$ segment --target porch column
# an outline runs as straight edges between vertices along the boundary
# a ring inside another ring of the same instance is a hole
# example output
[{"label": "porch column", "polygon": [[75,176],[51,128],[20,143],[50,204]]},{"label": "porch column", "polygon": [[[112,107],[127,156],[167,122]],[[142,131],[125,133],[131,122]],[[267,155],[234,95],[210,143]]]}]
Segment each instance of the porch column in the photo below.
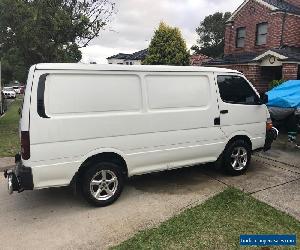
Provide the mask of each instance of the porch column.
[{"label": "porch column", "polygon": [[298,74],[298,64],[296,63],[283,63],[282,66],[282,75],[284,80],[297,80]]}]

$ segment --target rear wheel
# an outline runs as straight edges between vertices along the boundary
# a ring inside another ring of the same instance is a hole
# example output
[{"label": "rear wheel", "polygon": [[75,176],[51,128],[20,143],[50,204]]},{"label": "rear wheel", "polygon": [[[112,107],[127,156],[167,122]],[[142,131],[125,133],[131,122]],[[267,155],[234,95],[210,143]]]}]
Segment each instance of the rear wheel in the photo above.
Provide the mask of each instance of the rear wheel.
[{"label": "rear wheel", "polygon": [[249,166],[251,158],[251,148],[249,144],[243,140],[236,140],[229,144],[224,151],[223,156],[223,166],[226,172],[232,175],[241,175],[241,174],[245,173]]},{"label": "rear wheel", "polygon": [[121,171],[121,167],[114,163],[106,162],[99,162],[91,165],[86,170],[83,175],[82,188],[82,192],[85,199],[91,204],[95,206],[101,207],[106,206],[111,204],[118,199],[122,191],[124,184],[124,176]]}]

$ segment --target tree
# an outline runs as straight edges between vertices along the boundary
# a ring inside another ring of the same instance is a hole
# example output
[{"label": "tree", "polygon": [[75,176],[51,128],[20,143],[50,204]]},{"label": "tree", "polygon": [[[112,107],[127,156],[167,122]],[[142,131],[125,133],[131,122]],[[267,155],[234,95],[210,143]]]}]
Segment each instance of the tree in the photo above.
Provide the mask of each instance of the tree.
[{"label": "tree", "polygon": [[222,56],[224,51],[225,33],[225,29],[226,21],[230,18],[231,14],[230,12],[223,13],[217,12],[215,14],[207,16],[200,24],[196,31],[199,37],[197,41],[198,45],[194,45],[191,49],[195,51],[196,54],[201,53],[211,57],[217,57]]},{"label": "tree", "polygon": [[152,39],[150,45],[148,49],[148,54],[142,64],[155,65],[189,65],[189,52],[187,51],[187,47],[179,29],[177,28],[173,28],[169,26],[162,22],[161,22]]},{"label": "tree", "polygon": [[3,79],[6,84],[12,80],[25,81],[28,68],[33,64],[45,62],[77,62],[81,60],[81,53],[79,49],[88,45],[91,40],[99,35],[100,31],[107,25],[115,11],[115,4],[110,0],[0,0],[0,55],[1,59]]}]

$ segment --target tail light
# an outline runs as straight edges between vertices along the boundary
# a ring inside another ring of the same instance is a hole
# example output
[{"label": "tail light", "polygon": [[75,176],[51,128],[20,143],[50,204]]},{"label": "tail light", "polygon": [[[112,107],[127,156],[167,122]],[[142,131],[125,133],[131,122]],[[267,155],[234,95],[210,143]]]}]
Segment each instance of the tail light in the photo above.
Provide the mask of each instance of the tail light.
[{"label": "tail light", "polygon": [[272,129],[273,127],[272,121],[271,118],[268,118],[266,124],[266,129],[267,131]]},{"label": "tail light", "polygon": [[30,140],[29,131],[21,131],[21,151],[22,159],[27,160],[30,158]]}]

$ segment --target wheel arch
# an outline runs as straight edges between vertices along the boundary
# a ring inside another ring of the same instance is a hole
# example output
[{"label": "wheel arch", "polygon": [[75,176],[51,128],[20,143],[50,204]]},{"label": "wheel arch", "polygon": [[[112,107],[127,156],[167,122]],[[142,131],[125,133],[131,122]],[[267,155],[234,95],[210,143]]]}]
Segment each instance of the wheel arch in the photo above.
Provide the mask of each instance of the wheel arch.
[{"label": "wheel arch", "polygon": [[223,158],[223,156],[224,152],[229,145],[233,142],[237,140],[242,140],[246,141],[249,145],[250,146],[250,150],[252,150],[252,142],[250,138],[247,134],[243,133],[244,134],[238,134],[232,135],[232,137],[227,141],[226,145],[221,153],[217,159],[216,163],[218,164],[216,165],[220,165]]},{"label": "wheel arch", "polygon": [[242,140],[248,143],[250,147],[251,152],[252,150],[252,142],[250,138],[247,134],[243,133],[244,134],[236,134],[231,137],[227,142],[226,145],[221,153],[218,157],[215,163],[215,166],[219,169],[223,168],[224,157],[224,153],[230,144],[238,140]]},{"label": "wheel arch", "polygon": [[107,161],[111,162],[116,163],[121,167],[122,171],[122,172],[127,179],[128,175],[128,168],[127,163],[123,154],[117,150],[109,149],[104,149],[102,150],[96,150],[91,152],[84,156],[79,167],[77,171],[72,179],[71,183],[76,184],[76,185],[80,184],[80,180],[86,168],[87,169],[93,162],[102,161]]},{"label": "wheel arch", "polygon": [[227,143],[225,148],[229,145],[234,141],[238,140],[242,140],[249,144],[250,148],[251,151],[252,149],[252,142],[249,136],[245,134],[238,134],[240,135],[235,135],[230,138]]}]

